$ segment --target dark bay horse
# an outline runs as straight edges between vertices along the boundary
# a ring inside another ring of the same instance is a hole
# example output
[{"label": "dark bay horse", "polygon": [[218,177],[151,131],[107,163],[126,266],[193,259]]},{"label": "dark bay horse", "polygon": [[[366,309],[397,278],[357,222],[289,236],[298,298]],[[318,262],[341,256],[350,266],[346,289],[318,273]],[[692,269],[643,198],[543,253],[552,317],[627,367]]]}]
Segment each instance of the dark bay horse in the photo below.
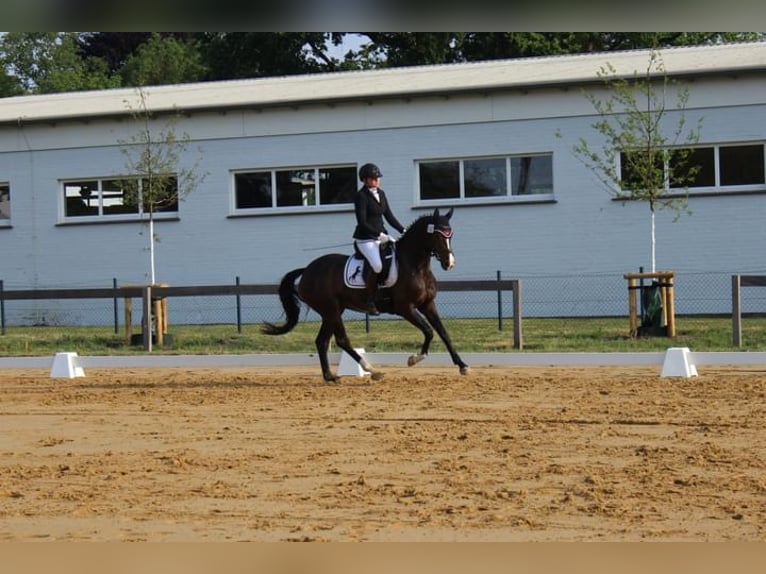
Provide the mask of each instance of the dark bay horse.
[{"label": "dark bay horse", "polygon": [[[445,345],[454,364],[458,366],[461,374],[468,374],[468,367],[457,353],[439,316],[435,302],[437,283],[430,267],[431,256],[436,257],[444,270],[453,269],[455,262],[451,247],[452,229],[450,225],[453,209],[442,215],[437,208],[432,214],[422,216],[415,220],[396,243],[396,252],[398,263],[398,280],[391,288],[379,288],[377,305],[380,311],[401,316],[423,332],[424,339],[419,354],[410,356],[408,360],[409,367],[417,364],[427,356],[435,329]],[[337,382],[337,376],[331,371],[328,360],[329,339],[334,335],[336,344],[377,380],[383,377],[381,372],[373,370],[368,361],[357,353],[349,340],[342,318],[345,309],[364,311],[366,290],[346,287],[344,279],[344,267],[349,255],[327,254],[312,261],[306,267],[292,270],[282,278],[278,292],[287,318],[283,325],[264,324],[261,332],[271,335],[281,335],[290,331],[298,324],[301,300],[322,317],[322,324],[315,340],[324,379],[328,382]]]}]

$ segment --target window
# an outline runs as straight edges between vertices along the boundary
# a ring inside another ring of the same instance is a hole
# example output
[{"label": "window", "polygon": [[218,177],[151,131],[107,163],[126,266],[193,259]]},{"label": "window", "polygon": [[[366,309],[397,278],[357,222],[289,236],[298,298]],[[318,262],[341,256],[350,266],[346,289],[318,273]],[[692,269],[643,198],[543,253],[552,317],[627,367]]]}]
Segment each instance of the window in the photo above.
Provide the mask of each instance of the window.
[{"label": "window", "polygon": [[485,201],[501,199],[505,200],[528,198],[538,199],[542,196],[553,196],[552,154],[508,156],[425,161],[418,162],[417,168],[420,201],[439,200]]},{"label": "window", "polygon": [[0,182],[0,227],[10,225],[10,185],[4,182]]},{"label": "window", "polygon": [[337,167],[312,167],[292,169],[278,169],[255,171],[243,171],[234,173],[234,202],[235,210],[243,210],[305,208],[314,208],[333,205],[344,205],[352,203],[356,189],[357,166],[339,166]]},{"label": "window", "polygon": [[132,178],[121,178],[63,181],[64,219],[92,220],[135,219],[152,210],[155,216],[162,214],[178,213],[178,187],[176,177],[167,179],[167,189],[161,193],[163,200],[155,200],[154,205],[150,205],[148,194],[143,192],[149,188],[147,180]]},{"label": "window", "polygon": [[[691,191],[741,191],[764,190],[766,186],[764,144],[744,144],[742,145],[725,145],[705,146],[672,150],[668,155],[668,165],[663,162],[661,153],[657,166],[658,176],[662,175],[663,187],[668,190],[687,188]],[[630,189],[629,182],[635,180],[635,170],[631,170],[631,160],[637,156],[624,152],[620,154],[621,172],[624,188]]]},{"label": "window", "polygon": [[766,181],[764,175],[764,145],[739,145],[739,146],[719,147],[720,186],[763,185]]}]

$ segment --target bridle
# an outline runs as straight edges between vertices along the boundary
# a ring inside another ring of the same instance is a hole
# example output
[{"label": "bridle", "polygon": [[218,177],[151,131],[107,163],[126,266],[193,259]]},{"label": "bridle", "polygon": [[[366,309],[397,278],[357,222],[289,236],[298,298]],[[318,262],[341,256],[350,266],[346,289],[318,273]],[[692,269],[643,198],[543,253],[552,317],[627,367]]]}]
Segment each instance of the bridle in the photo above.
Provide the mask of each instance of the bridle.
[{"label": "bridle", "polygon": [[[450,241],[453,236],[453,230],[449,227],[446,228],[442,227],[437,227],[433,224],[429,224],[428,229],[428,233],[437,233],[443,237],[446,241],[447,253],[448,255],[452,254],[451,241]],[[431,251],[431,256],[437,259],[440,263],[444,263],[437,250],[434,246]]]}]

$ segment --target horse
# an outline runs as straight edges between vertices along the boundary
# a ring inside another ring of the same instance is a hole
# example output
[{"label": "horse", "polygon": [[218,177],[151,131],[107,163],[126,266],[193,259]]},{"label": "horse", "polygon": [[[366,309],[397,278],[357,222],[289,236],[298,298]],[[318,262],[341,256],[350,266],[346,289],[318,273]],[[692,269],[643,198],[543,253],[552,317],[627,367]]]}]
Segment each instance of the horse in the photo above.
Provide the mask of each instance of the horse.
[{"label": "horse", "polygon": [[[442,215],[437,207],[433,213],[421,216],[409,226],[395,244],[398,278],[392,286],[379,288],[376,304],[381,312],[400,316],[419,329],[424,337],[419,353],[408,358],[407,365],[412,367],[426,358],[435,330],[443,341],[452,359],[462,375],[468,374],[469,368],[458,355],[439,315],[435,302],[437,282],[430,266],[431,256],[436,258],[444,270],[450,270],[456,265],[451,243],[453,233],[450,223],[454,208]],[[370,374],[373,380],[381,380],[383,373],[374,369],[353,347],[348,337],[342,317],[346,309],[364,312],[366,289],[351,288],[346,285],[343,271],[350,256],[333,252],[316,258],[305,267],[292,270],[284,275],[279,285],[278,292],[286,317],[284,324],[280,325],[264,322],[261,332],[268,335],[281,335],[289,332],[297,325],[302,302],[318,313],[322,321],[315,343],[324,380],[330,383],[338,382],[338,376],[329,368],[328,351],[331,336],[335,337],[336,344]]]}]

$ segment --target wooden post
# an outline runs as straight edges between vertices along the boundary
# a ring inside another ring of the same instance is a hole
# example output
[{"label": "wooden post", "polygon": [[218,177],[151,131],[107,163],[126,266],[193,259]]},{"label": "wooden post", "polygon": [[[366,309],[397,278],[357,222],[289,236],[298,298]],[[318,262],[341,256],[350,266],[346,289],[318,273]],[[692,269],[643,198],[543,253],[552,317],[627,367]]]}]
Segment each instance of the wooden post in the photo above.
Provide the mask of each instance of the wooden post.
[{"label": "wooden post", "polygon": [[156,344],[159,346],[163,346],[164,342],[164,338],[163,334],[165,329],[163,308],[164,298],[155,298],[153,301],[153,306],[155,326],[156,336]]},{"label": "wooden post", "polygon": [[152,352],[151,313],[151,286],[146,286],[143,290],[143,297],[142,295],[143,305],[142,309],[143,311],[142,324],[143,346],[145,351]]},{"label": "wooden post", "polygon": [[[150,290],[148,295],[150,299],[146,301],[147,293],[146,289],[150,289],[153,287],[168,287],[166,283],[151,285],[141,285],[144,308],[142,318],[142,330],[144,331],[143,342],[145,349],[151,351],[151,347],[147,348],[146,332],[148,331],[150,340],[152,336],[152,320],[154,323],[154,328],[156,332],[154,342],[160,346],[164,345],[164,336],[167,332],[168,322],[167,298],[163,296],[152,296]],[[133,301],[131,297],[124,297],[125,330],[126,342],[131,343],[133,334],[132,323]],[[149,315],[147,320],[147,306]]]},{"label": "wooden post", "polygon": [[522,307],[521,303],[522,297],[520,280],[514,280],[513,285],[513,320],[514,324],[513,328],[514,332],[514,348],[521,350],[523,347],[522,320]]},{"label": "wooden post", "polygon": [[732,322],[733,344],[735,347],[740,348],[742,344],[741,306],[741,275],[732,275]]},{"label": "wooden post", "polygon": [[[166,296],[158,296],[153,297],[153,308],[155,325],[156,337],[155,341],[158,346],[164,346],[164,336],[167,332],[168,323],[167,300]],[[168,287],[167,283],[154,284],[153,287]]]},{"label": "wooden post", "polygon": [[666,291],[666,301],[667,311],[666,315],[667,327],[667,336],[672,338],[676,336],[675,318],[674,295],[674,275],[670,272],[665,279],[667,285],[665,289]]},{"label": "wooden post", "polygon": [[638,333],[637,301],[637,278],[630,275],[625,275],[626,279],[628,280],[629,312],[629,336],[633,338],[637,337]]},{"label": "wooden post", "polygon": [[132,297],[124,297],[124,304],[125,326],[126,343],[130,345],[132,338]]},{"label": "wooden post", "polygon": [[623,276],[628,281],[629,301],[629,314],[630,336],[635,338],[638,334],[638,307],[637,300],[638,294],[636,293],[639,289],[638,284],[638,279],[649,279],[658,280],[660,284],[660,295],[662,303],[662,321],[666,328],[668,337],[676,337],[674,294],[674,272],[662,271],[662,272],[644,273],[628,273]]}]

